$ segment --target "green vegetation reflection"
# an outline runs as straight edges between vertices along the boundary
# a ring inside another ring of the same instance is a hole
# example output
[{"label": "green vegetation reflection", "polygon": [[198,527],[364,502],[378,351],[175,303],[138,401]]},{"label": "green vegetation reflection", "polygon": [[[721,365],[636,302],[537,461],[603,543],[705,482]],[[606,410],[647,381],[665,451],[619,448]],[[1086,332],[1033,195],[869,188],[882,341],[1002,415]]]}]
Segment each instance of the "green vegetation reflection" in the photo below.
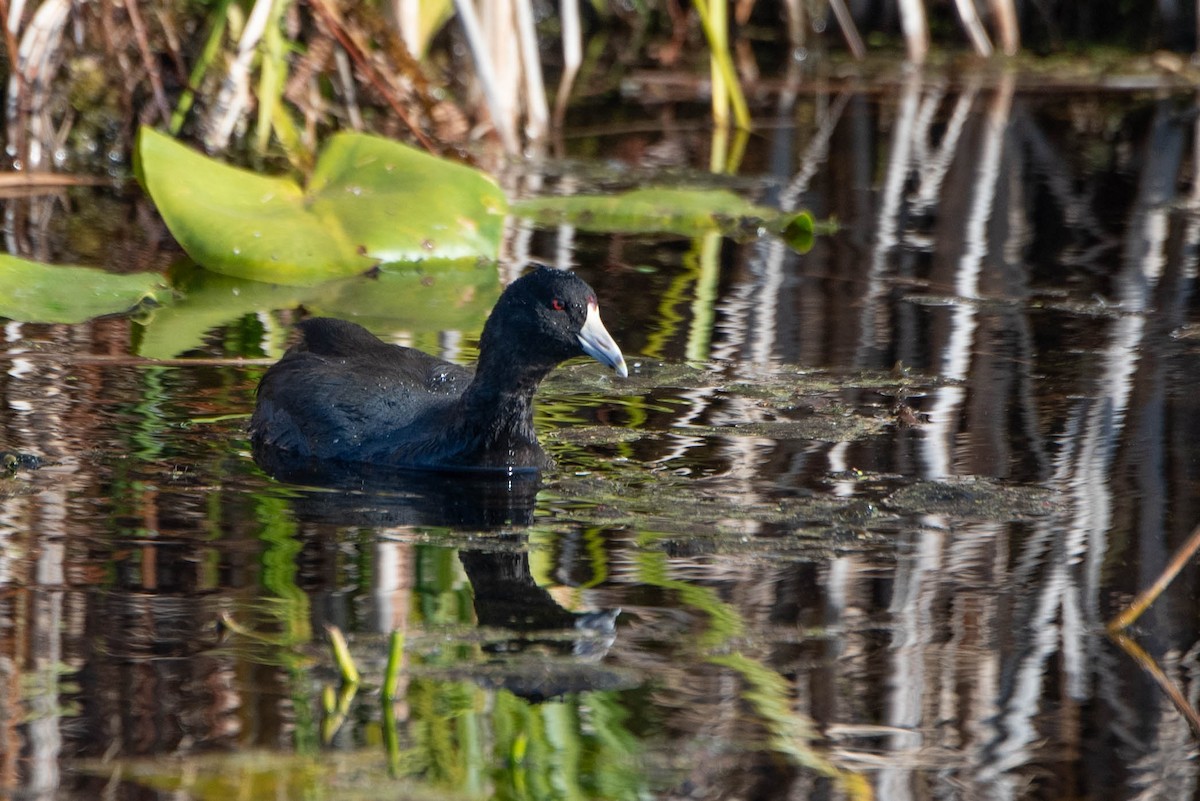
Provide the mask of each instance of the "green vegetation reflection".
[{"label": "green vegetation reflection", "polygon": [[[327,750],[316,756],[264,752],[192,757],[185,760],[116,760],[106,765],[84,765],[86,771],[129,780],[157,789],[188,792],[197,801],[221,801],[230,797],[250,799],[376,799],[386,797],[453,799],[644,799],[652,794],[636,740],[625,728],[623,706],[608,692],[586,693],[563,700],[533,704],[504,691],[490,693],[466,682],[417,680],[409,689],[407,699],[415,723],[410,723],[398,758],[399,776],[392,776],[383,750],[372,747],[348,750]],[[377,739],[382,733],[368,733],[367,739]]]}]

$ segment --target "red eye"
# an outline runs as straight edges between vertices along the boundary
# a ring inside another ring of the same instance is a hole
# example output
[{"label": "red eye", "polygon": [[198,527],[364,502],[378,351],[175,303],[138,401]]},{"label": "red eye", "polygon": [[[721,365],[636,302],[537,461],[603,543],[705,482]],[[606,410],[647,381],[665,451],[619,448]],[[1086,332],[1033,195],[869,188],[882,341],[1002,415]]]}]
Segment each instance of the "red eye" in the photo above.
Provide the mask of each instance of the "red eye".
[{"label": "red eye", "polygon": [[550,301],[550,309],[557,311],[562,311],[565,309],[565,305],[562,300],[558,298],[555,298]]}]

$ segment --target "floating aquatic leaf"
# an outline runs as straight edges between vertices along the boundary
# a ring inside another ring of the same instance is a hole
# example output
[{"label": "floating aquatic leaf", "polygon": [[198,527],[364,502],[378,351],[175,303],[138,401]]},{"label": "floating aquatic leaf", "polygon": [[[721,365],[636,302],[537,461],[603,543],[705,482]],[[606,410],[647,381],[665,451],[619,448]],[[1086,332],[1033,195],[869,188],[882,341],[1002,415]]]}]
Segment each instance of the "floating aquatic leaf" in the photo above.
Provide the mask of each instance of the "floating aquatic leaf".
[{"label": "floating aquatic leaf", "polygon": [[585,230],[606,232],[643,233],[670,233],[690,237],[714,231],[737,238],[755,236],[766,231],[781,237],[796,249],[803,252],[812,247],[815,225],[809,212],[785,212],[755,204],[728,190],[673,188],[643,188],[616,195],[583,195],[535,198],[514,203],[512,212],[545,225],[569,223]]},{"label": "floating aquatic leaf", "polygon": [[139,179],[152,198],[173,235],[193,259],[213,271],[248,279],[303,286],[360,273],[382,263],[495,258],[508,205],[501,190],[482,173],[383,138],[351,133],[335,135],[319,158],[307,190],[289,178],[268,177],[217,162],[148,127],[140,130],[135,167]]},{"label": "floating aquatic leaf", "polygon": [[115,274],[93,267],[39,263],[0,253],[0,317],[25,322],[54,323],[77,323],[101,316],[126,312],[146,301],[163,301],[171,295],[163,276],[156,273]]},{"label": "floating aquatic leaf", "polygon": [[271,284],[219,274],[195,267],[179,269],[172,274],[183,296],[175,305],[157,311],[145,324],[138,345],[138,354],[150,358],[170,358],[201,346],[208,331],[233,322],[247,314],[304,306],[310,313],[354,320],[376,331],[403,329],[416,333],[452,329],[472,331],[480,329],[501,289],[493,266],[457,262],[443,265],[392,265],[370,274],[335,280],[317,286],[301,287]]}]

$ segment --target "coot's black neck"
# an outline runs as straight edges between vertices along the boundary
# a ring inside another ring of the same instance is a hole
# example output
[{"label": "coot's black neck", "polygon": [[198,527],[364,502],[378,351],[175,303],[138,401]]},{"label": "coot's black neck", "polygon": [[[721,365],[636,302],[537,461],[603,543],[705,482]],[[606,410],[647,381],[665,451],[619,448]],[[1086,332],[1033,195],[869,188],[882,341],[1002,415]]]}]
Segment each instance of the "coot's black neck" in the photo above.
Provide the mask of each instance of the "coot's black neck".
[{"label": "coot's black neck", "polygon": [[554,366],[534,366],[502,363],[500,359],[489,358],[486,351],[481,356],[474,378],[460,399],[459,425],[462,438],[474,442],[479,463],[489,466],[517,465],[546,467],[548,460],[538,442],[533,423],[533,398],[539,384]]},{"label": "coot's black neck", "polygon": [[498,359],[488,359],[484,353],[480,360],[475,377],[463,394],[462,407],[468,419],[477,427],[497,434],[536,442],[533,426],[533,397],[540,383],[554,366],[540,366],[501,364]]}]

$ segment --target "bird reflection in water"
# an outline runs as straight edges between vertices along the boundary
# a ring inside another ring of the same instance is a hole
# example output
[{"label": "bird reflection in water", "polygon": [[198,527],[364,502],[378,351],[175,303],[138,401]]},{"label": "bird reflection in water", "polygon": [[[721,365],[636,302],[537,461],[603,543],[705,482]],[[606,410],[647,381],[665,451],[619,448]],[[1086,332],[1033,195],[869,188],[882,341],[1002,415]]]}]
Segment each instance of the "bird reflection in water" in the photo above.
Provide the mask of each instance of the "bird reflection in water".
[{"label": "bird reflection in water", "polygon": [[[484,648],[489,664],[465,666],[454,673],[491,689],[505,689],[534,702],[574,692],[625,687],[637,683],[628,674],[599,666],[615,641],[620,608],[578,612],[565,609],[531,572],[524,529],[532,523],[541,477],[539,471],[412,471],[355,465],[342,467],[323,461],[300,465],[290,458],[287,465],[274,465],[276,478],[300,485],[291,500],[295,515],[308,531],[306,551],[328,551],[327,541],[348,528],[376,531],[372,554],[371,597],[366,609],[369,628],[381,633],[406,625],[408,598],[414,588],[404,551],[410,544],[383,533],[400,529],[445,530],[482,533],[483,548],[460,548],[458,555],[472,587],[476,623],[489,634]],[[330,622],[345,626],[344,591],[328,592],[325,611],[315,602],[316,625]]]}]

